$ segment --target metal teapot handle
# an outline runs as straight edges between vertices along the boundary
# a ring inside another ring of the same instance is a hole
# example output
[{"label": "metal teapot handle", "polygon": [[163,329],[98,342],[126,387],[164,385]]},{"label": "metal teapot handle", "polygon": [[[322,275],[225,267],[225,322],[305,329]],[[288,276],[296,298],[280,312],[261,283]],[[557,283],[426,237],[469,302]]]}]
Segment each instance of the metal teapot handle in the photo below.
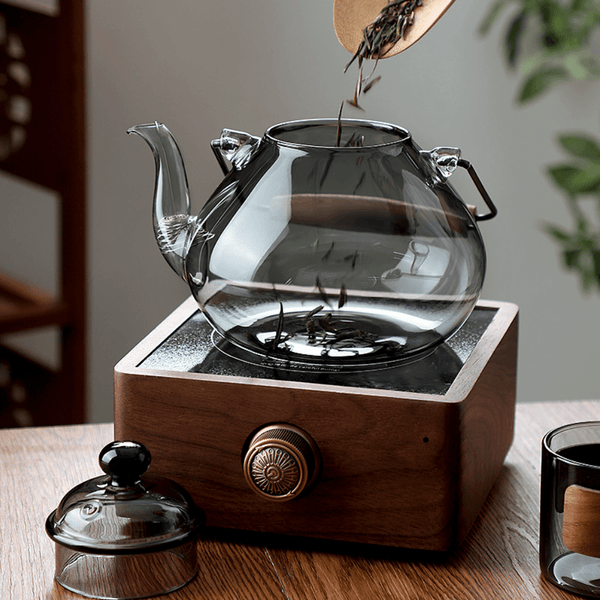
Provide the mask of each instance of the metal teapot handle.
[{"label": "metal teapot handle", "polygon": [[429,151],[420,150],[420,155],[426,159],[429,164],[434,168],[435,176],[440,177],[445,181],[459,167],[466,169],[476,187],[490,211],[485,214],[477,214],[476,209],[469,207],[472,214],[476,221],[482,221],[491,219],[497,215],[498,211],[470,162],[462,158],[460,149],[451,147],[437,147]]},{"label": "metal teapot handle", "polygon": [[473,215],[476,221],[490,220],[497,215],[498,211],[492,200],[483,185],[471,163],[465,159],[459,158],[457,165],[465,169],[466,169],[476,187],[490,211],[483,215],[475,213]]},{"label": "metal teapot handle", "polygon": [[211,140],[211,147],[224,174],[227,175],[230,170],[228,162],[237,170],[243,169],[259,147],[262,138],[251,135],[247,133],[228,129],[223,129],[220,139]]}]

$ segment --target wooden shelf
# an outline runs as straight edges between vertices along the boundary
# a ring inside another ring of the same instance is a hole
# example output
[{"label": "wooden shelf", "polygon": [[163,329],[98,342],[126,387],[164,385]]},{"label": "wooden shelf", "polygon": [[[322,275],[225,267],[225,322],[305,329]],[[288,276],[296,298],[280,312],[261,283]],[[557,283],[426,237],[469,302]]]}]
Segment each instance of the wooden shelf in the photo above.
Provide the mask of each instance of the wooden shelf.
[{"label": "wooden shelf", "polygon": [[68,308],[65,302],[57,299],[46,291],[30,284],[10,277],[5,274],[0,274],[0,334],[4,334],[23,330],[52,325],[61,325],[67,322],[68,316]]},{"label": "wooden shelf", "polygon": [[[5,93],[5,112],[0,129],[0,141],[4,151],[0,159],[0,171],[19,178],[25,183],[52,191],[57,209],[57,288],[54,294],[14,277],[28,277],[13,269],[11,276],[0,272],[0,335],[53,326],[59,331],[57,368],[50,370],[34,356],[27,356],[0,342],[0,427],[33,426],[80,423],[85,420],[86,387],[86,298],[86,215],[87,179],[86,156],[86,110],[85,3],[81,0],[59,0],[59,12],[51,15],[0,0],[0,63],[5,66],[6,81],[0,81],[0,91]],[[12,110],[11,98],[16,98],[28,108],[25,117]],[[2,202],[16,202],[12,197],[2,197]],[[25,79],[15,76],[17,71],[28,75]]]}]

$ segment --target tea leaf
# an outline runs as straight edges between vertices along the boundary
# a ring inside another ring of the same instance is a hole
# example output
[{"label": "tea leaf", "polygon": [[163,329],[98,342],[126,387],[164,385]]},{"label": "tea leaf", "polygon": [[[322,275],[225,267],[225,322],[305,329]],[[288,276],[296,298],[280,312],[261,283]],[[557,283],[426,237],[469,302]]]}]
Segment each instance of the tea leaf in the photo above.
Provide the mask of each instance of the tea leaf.
[{"label": "tea leaf", "polygon": [[324,307],[323,305],[319,305],[310,311],[304,318],[305,322],[306,321],[310,319],[323,309]]},{"label": "tea leaf", "polygon": [[[363,30],[363,37],[355,53],[344,69],[344,74],[354,62],[358,60],[358,77],[353,98],[342,103],[342,106],[338,115],[338,129],[336,139],[336,147],[339,147],[341,138],[341,121],[342,109],[345,103],[363,110],[359,103],[360,94],[368,92],[371,88],[380,78],[371,79],[374,73],[377,61],[393,48],[400,40],[404,38],[407,30],[414,23],[414,9],[423,5],[423,0],[389,0],[387,5],[382,9],[376,19]],[[364,79],[362,72],[363,63],[365,59],[375,59],[375,65],[370,75]]]},{"label": "tea leaf", "polygon": [[347,300],[347,294],[345,284],[342,282],[340,289],[338,301],[338,309],[341,309],[345,304]]},{"label": "tea leaf", "polygon": [[327,261],[329,258],[333,250],[335,244],[335,240],[333,240],[330,247],[327,251],[322,257],[321,260],[323,261]]},{"label": "tea leaf", "polygon": [[341,138],[341,132],[342,126],[341,121],[342,113],[345,102],[346,101],[342,101],[338,114],[337,125],[336,139],[336,143],[335,146],[338,147],[340,146]]},{"label": "tea leaf", "polygon": [[275,336],[272,342],[272,348],[275,349],[277,348],[281,341],[281,337],[283,329],[284,319],[284,312],[283,305],[280,301],[279,304],[280,308]]},{"label": "tea leaf", "polygon": [[330,306],[330,303],[329,298],[327,294],[321,284],[319,276],[317,276],[315,282],[315,284],[323,301],[326,305]]},{"label": "tea leaf", "polygon": [[377,82],[381,80],[381,76],[378,76],[372,80],[365,85],[363,91],[363,93],[367,93]]}]

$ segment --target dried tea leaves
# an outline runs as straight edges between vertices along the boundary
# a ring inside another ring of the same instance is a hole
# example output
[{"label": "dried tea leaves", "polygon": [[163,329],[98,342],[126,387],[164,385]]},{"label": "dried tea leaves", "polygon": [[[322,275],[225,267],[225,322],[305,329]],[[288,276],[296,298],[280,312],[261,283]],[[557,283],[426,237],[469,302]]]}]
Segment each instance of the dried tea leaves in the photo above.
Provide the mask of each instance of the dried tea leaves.
[{"label": "dried tea leaves", "polygon": [[[353,98],[342,102],[338,115],[338,125],[336,139],[336,147],[341,146],[341,121],[344,104],[348,104],[363,111],[359,103],[360,95],[366,93],[380,80],[381,76],[373,77],[379,60],[384,57],[400,40],[404,39],[408,29],[413,23],[415,18],[414,13],[416,8],[423,5],[423,0],[390,0],[373,22],[363,30],[363,38],[351,60],[344,68],[344,73],[356,60],[358,65],[358,76]],[[355,134],[343,145],[357,147],[364,145],[364,138]],[[376,60],[370,73],[367,77],[363,77],[363,64],[365,59]]]}]

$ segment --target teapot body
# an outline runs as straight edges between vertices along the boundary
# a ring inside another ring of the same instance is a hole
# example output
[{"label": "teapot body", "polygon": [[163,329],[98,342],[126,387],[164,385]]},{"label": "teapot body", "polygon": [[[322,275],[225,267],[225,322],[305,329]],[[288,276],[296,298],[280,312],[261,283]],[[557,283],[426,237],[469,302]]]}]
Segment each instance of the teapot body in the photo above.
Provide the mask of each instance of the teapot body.
[{"label": "teapot body", "polygon": [[268,359],[311,368],[353,369],[373,367],[413,359],[435,348],[462,325],[478,301],[486,268],[486,254],[476,218],[446,179],[460,159],[459,151],[423,152],[414,142],[408,131],[392,125],[372,122],[331,119],[292,122],[271,127],[262,139],[237,135],[227,130],[212,146],[226,172],[225,178],[198,216],[185,252],[185,277],[198,304],[218,334],[243,349]]}]

